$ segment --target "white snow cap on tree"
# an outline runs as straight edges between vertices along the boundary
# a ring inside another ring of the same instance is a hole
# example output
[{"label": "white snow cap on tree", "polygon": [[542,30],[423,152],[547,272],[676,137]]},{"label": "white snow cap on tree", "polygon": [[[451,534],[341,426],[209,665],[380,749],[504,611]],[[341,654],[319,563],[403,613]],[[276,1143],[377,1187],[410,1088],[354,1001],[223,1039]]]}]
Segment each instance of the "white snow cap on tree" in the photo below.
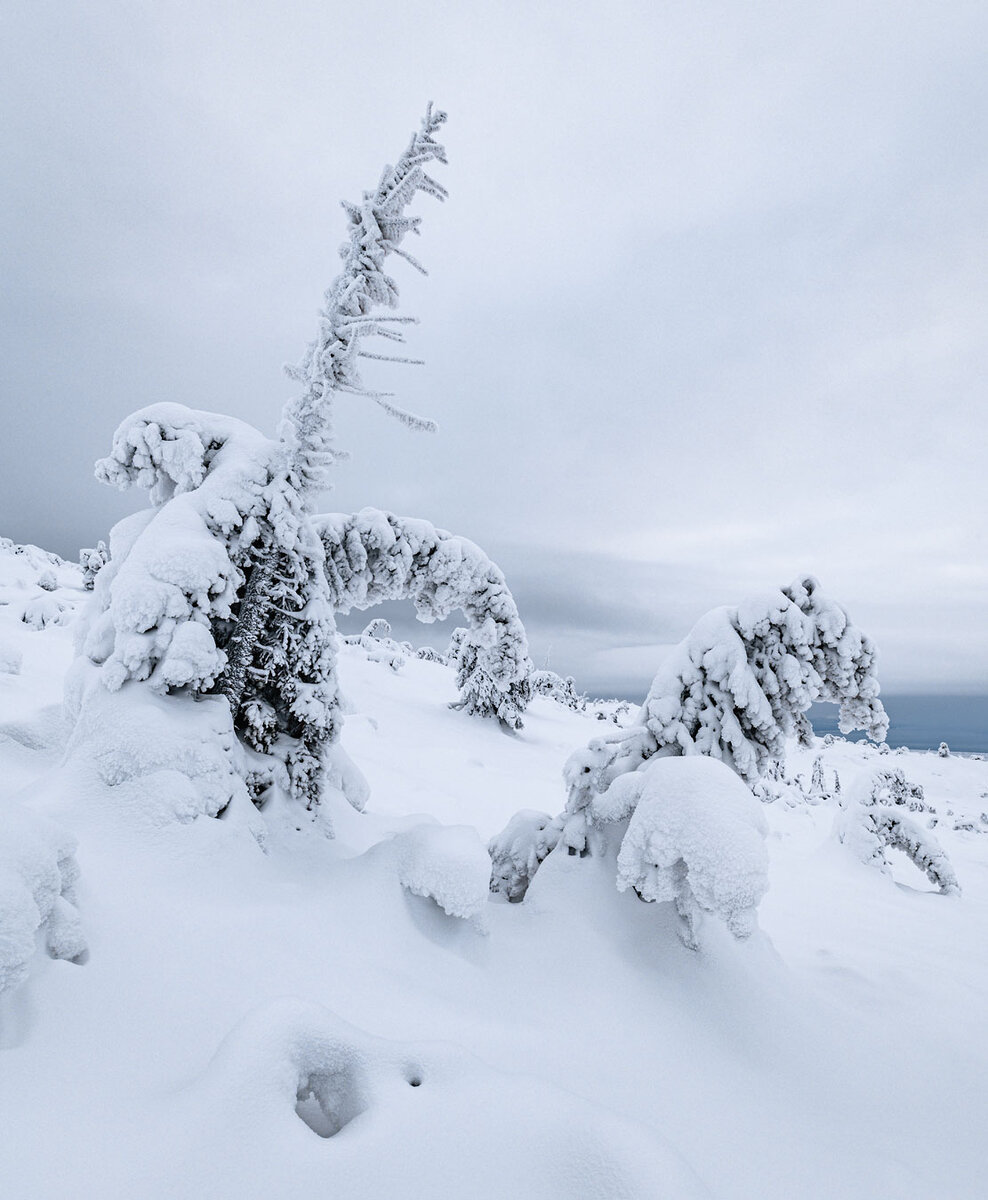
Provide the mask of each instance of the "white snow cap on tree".
[{"label": "white snow cap on tree", "polygon": [[[721,918],[735,937],[746,938],[755,927],[757,906],[768,887],[767,825],[761,807],[741,780],[723,764],[707,757],[654,759],[634,778],[639,794],[618,854],[617,888],[621,891],[632,889],[645,901],[673,901],[683,923],[681,935],[688,947],[696,948],[699,920],[705,911]],[[611,790],[626,782],[617,780]]]},{"label": "white snow cap on tree", "polygon": [[589,793],[604,790],[617,775],[636,768],[653,755],[704,755],[722,759],[751,784],[783,758],[785,738],[795,736],[804,740],[812,733],[805,712],[817,700],[839,703],[841,731],[864,729],[876,742],[884,739],[889,723],[880,701],[873,644],[850,620],[844,608],[823,596],[815,579],[805,577],[782,590],[748,600],[737,607],[715,609],[702,618],[684,640],[675,646],[656,674],[636,725],[591,743],[587,751],[579,751],[566,767],[571,810],[584,804]]},{"label": "white snow cap on tree", "polygon": [[366,609],[387,600],[411,599],[418,619],[428,623],[446,618],[454,610],[462,610],[471,625],[458,645],[456,660],[460,705],[473,714],[497,717],[512,728],[517,728],[531,695],[530,678],[532,670],[525,631],[502,572],[475,543],[437,528],[425,520],[403,518],[370,507],[352,515],[328,514],[313,518],[324,546],[326,571],[333,605],[337,612]]}]

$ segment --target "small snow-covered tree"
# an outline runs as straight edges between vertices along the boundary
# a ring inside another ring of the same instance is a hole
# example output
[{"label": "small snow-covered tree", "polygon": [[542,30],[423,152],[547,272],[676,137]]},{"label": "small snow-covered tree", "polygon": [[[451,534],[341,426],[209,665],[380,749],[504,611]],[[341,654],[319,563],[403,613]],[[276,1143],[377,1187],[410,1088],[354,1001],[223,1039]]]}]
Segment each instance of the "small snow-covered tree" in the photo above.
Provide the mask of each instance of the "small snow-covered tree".
[{"label": "small snow-covered tree", "polygon": [[960,895],[960,889],[955,872],[946,853],[933,834],[903,814],[902,808],[908,806],[908,800],[894,797],[896,779],[890,780],[890,773],[882,772],[859,781],[836,816],[834,832],[838,840],[845,845],[863,862],[888,873],[889,867],[886,850],[901,850],[928,878],[943,895]]},{"label": "small snow-covered tree", "polygon": [[532,689],[535,694],[543,695],[566,707],[575,711],[585,711],[588,703],[586,695],[577,694],[574,676],[562,677],[547,667],[533,672],[531,679]]},{"label": "small snow-covered tree", "polygon": [[[339,453],[333,446],[332,405],[337,392],[365,395],[414,428],[431,428],[431,424],[395,408],[384,395],[363,388],[357,359],[382,357],[365,349],[369,335],[403,340],[395,324],[410,320],[376,312],[397,306],[398,288],[383,266],[392,252],[419,266],[400,245],[419,222],[404,211],[420,191],[443,199],[445,192],[423,169],[430,160],[446,161],[435,135],[445,116],[431,108],[403,154],[359,205],[346,205],[350,235],[341,253],[344,267],[327,292],[317,336],[292,376],[303,385],[301,395],[287,405],[277,439],[268,438],[240,421],[174,404],[155,404],[129,417],[117,431],[110,455],[97,465],[97,477],[109,484],[147,489],[153,509],[121,522],[111,534],[111,558],[94,579],[94,611],[83,633],[82,654],[95,669],[100,686],[111,691],[139,681],[159,693],[222,694],[246,756],[230,774],[248,777],[256,796],[275,783],[310,807],[318,801],[323,757],[339,733],[340,711],[335,669],[336,633],[322,544],[311,515],[315,496],[329,484],[328,471]],[[91,692],[84,686],[76,692],[83,709]],[[215,794],[206,811],[216,811]]]},{"label": "small snow-covered tree", "polygon": [[[638,773],[655,758],[700,756],[719,759],[750,785],[781,768],[786,738],[795,735],[807,741],[811,731],[805,713],[815,700],[839,703],[842,729],[863,728],[877,739],[887,731],[887,719],[878,697],[874,646],[850,621],[844,609],[824,596],[814,579],[806,578],[776,593],[708,613],[670,654],[656,676],[636,722],[595,739],[569,757],[563,771],[568,797],[564,811],[556,818],[561,852],[588,854],[591,831],[601,812],[601,798],[621,794],[621,787],[637,787]],[[492,887],[501,890],[493,876]]]},{"label": "small snow-covered tree", "polygon": [[592,793],[604,790],[616,776],[636,768],[653,755],[705,755],[722,759],[750,784],[783,759],[785,738],[795,736],[806,742],[812,732],[805,713],[816,700],[838,703],[842,732],[862,728],[877,741],[884,737],[889,722],[880,702],[873,643],[851,621],[843,608],[824,596],[815,580],[807,577],[779,591],[748,600],[736,608],[717,608],[701,619],[686,638],[672,650],[655,677],[636,724],[591,742],[588,748],[573,755],[565,770],[570,789],[568,810],[579,811]]},{"label": "small snow-covered tree", "polygon": [[469,713],[496,718],[511,728],[518,728],[531,695],[532,668],[525,631],[502,572],[475,543],[437,528],[425,520],[403,518],[370,507],[353,514],[326,514],[315,519],[323,543],[326,573],[335,610],[342,613],[369,608],[387,600],[408,599],[413,602],[418,619],[427,623],[445,618],[458,609],[468,618],[469,629],[458,631],[447,660],[455,664],[460,706]]},{"label": "small snow-covered tree", "polygon": [[95,548],[84,548],[80,550],[80,565],[83,575],[83,586],[88,591],[92,591],[96,575],[108,561],[109,555],[108,547],[104,541],[100,540]]}]

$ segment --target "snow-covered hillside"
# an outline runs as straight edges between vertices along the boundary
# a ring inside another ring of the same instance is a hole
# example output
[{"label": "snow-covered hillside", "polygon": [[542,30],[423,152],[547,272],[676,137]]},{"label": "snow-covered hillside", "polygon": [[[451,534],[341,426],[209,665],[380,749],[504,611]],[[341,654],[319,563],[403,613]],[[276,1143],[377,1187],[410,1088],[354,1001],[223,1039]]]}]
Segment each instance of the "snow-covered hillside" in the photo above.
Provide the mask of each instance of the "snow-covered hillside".
[{"label": "snow-covered hillside", "polygon": [[[518,809],[562,809],[564,760],[602,730],[597,719],[536,696],[518,737],[447,706],[457,695],[451,669],[412,658],[396,673],[357,645],[341,647],[340,676],[349,704],[342,742],[371,785],[367,812],[333,808],[334,840],[301,809],[265,810],[256,829],[234,819],[163,820],[161,810],[63,760],[68,733],[61,709],[63,679],[72,655],[72,617],[86,599],[75,567],[0,545],[0,961],[14,961],[26,913],[36,913],[38,948],[0,1000],[0,1192],[6,1200],[71,1198],[478,1197],[977,1197],[985,1195],[988,1046],[988,762],[967,758],[892,752],[840,741],[790,751],[785,777],[760,789],[768,827],[769,885],[752,938],[736,942],[717,920],[703,925],[698,952],[682,945],[671,904],[643,904],[599,858],[551,855],[520,905],[489,894],[486,844]],[[924,792],[907,816],[940,839],[963,892],[945,896],[903,855],[889,851],[890,872],[864,862],[839,831],[845,800],[878,770],[897,771]]]}]

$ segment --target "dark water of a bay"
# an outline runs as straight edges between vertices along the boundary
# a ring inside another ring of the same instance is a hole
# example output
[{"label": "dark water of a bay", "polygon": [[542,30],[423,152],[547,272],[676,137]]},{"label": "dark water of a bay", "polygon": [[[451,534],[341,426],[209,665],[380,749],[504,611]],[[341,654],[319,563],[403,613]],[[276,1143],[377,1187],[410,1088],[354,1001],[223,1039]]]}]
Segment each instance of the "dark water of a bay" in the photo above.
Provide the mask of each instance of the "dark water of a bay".
[{"label": "dark water of a bay", "polygon": [[[891,747],[903,746],[915,750],[936,749],[941,742],[946,742],[952,751],[966,753],[988,753],[988,695],[883,695],[882,700],[890,719],[888,742]],[[838,715],[836,705],[814,705],[808,714],[816,734],[838,733]],[[854,734],[848,740],[860,740],[864,735]]]}]

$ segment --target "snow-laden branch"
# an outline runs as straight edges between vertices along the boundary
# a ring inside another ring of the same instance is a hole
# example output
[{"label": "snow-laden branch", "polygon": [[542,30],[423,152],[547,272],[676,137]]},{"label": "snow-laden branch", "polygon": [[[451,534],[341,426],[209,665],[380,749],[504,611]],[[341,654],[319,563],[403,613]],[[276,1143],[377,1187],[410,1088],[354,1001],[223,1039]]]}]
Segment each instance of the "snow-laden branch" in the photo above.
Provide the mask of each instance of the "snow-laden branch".
[{"label": "snow-laden branch", "polygon": [[313,518],[324,547],[326,574],[335,611],[345,613],[355,609],[366,609],[387,600],[412,599],[419,619],[426,622],[445,619],[455,609],[464,612],[470,626],[459,641],[456,655],[457,683],[461,696],[460,706],[477,715],[494,716],[516,729],[531,696],[530,678],[532,671],[525,631],[502,572],[475,543],[442,530],[423,520],[405,518],[367,507],[356,514],[327,514]]},{"label": "snow-laden branch", "polygon": [[388,402],[388,394],[367,390],[358,371],[358,357],[383,357],[369,353],[362,345],[364,338],[377,335],[399,342],[404,338],[391,325],[412,322],[412,318],[398,318],[375,314],[377,307],[397,308],[399,292],[395,280],[383,270],[388,254],[397,254],[424,274],[421,264],[400,247],[406,234],[419,232],[420,218],[407,216],[404,211],[420,191],[443,201],[448,193],[424,168],[431,161],[446,163],[445,149],[434,137],[447,115],[429,105],[420,127],[395,165],[385,167],[375,191],[365,192],[361,204],[343,203],[349,221],[348,240],[341,249],[343,269],[326,292],[317,335],[299,365],[287,369],[290,376],[304,386],[301,395],[287,405],[279,433],[288,450],[289,471],[303,493],[312,494],[327,487],[329,467],[341,455],[333,448],[332,401],[334,391],[366,396],[413,429],[435,430],[434,422],[407,412]]}]

